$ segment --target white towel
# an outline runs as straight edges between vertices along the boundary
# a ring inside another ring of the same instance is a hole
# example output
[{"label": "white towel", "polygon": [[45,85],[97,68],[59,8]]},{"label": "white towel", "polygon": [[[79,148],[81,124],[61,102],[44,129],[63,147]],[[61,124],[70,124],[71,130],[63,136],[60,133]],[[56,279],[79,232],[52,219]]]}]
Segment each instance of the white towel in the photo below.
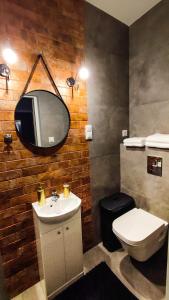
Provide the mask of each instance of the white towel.
[{"label": "white towel", "polygon": [[145,137],[133,137],[131,138],[127,138],[123,140],[123,144],[128,147],[144,147],[145,145]]},{"label": "white towel", "polygon": [[169,134],[163,134],[158,133],[151,135],[146,138],[145,144],[147,147],[164,148],[168,149],[169,147]]}]

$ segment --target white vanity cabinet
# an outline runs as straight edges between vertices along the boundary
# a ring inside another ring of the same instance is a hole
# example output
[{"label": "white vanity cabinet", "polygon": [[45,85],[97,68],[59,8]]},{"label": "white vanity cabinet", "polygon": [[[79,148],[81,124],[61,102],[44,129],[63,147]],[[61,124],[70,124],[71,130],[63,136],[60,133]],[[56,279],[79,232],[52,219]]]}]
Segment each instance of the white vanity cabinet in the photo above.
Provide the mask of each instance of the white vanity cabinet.
[{"label": "white vanity cabinet", "polygon": [[63,222],[54,224],[44,223],[39,220],[37,216],[34,211],[35,230],[36,232],[37,245],[38,259],[40,275],[41,279],[45,279],[46,291],[48,299],[52,299],[57,293],[66,287],[71,283],[76,280],[83,275],[83,260],[82,241],[81,218],[81,212],[80,208],[72,217],[67,220]]},{"label": "white vanity cabinet", "polygon": [[66,279],[67,283],[69,281],[76,276],[76,275],[81,273],[83,269],[82,265],[83,265],[82,243],[81,223],[81,220],[82,219],[78,218],[77,219],[70,222],[63,226],[64,240],[65,259],[66,273]]},{"label": "white vanity cabinet", "polygon": [[51,294],[57,289],[64,285],[66,281],[65,266],[64,244],[63,232],[62,227],[61,228],[55,229],[49,232],[48,232],[41,236],[41,247],[42,255],[43,267],[44,277],[46,282],[46,286],[47,294],[49,295]]}]

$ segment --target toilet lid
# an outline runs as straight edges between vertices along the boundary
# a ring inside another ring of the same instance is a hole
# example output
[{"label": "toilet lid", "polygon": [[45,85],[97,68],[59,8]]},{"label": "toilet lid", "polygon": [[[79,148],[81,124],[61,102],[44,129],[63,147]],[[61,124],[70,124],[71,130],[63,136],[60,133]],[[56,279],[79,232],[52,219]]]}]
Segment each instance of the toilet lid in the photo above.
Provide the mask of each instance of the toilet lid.
[{"label": "toilet lid", "polygon": [[135,208],[124,214],[115,220],[112,225],[113,231],[120,239],[128,244],[132,245],[136,245],[145,242],[145,240],[149,238],[160,230],[163,226],[167,225],[167,222],[141,209],[140,209]]}]

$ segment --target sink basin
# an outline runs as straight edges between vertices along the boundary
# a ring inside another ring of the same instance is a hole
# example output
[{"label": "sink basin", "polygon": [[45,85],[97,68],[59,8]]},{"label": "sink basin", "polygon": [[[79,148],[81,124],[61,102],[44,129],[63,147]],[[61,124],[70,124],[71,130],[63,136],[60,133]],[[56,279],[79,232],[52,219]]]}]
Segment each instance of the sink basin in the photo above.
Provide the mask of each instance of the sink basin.
[{"label": "sink basin", "polygon": [[38,202],[33,203],[32,205],[35,212],[37,216],[42,222],[47,223],[56,223],[64,221],[68,219],[74,215],[78,210],[81,205],[81,199],[72,193],[71,192],[69,198],[64,198],[63,194],[62,193],[56,201],[57,202],[52,201],[52,197],[46,198],[46,203],[42,206],[40,206]]}]

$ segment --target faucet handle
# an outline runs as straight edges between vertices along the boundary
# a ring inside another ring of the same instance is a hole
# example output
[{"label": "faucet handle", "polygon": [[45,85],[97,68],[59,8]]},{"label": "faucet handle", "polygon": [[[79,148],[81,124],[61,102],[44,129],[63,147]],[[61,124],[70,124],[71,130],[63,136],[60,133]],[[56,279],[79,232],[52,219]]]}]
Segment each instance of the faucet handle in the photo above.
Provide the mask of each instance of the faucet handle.
[{"label": "faucet handle", "polygon": [[55,191],[52,191],[51,196],[52,196],[52,200],[55,201],[59,198],[59,194]]},{"label": "faucet handle", "polygon": [[59,196],[57,192],[58,191],[52,191],[51,195],[54,196]]}]

